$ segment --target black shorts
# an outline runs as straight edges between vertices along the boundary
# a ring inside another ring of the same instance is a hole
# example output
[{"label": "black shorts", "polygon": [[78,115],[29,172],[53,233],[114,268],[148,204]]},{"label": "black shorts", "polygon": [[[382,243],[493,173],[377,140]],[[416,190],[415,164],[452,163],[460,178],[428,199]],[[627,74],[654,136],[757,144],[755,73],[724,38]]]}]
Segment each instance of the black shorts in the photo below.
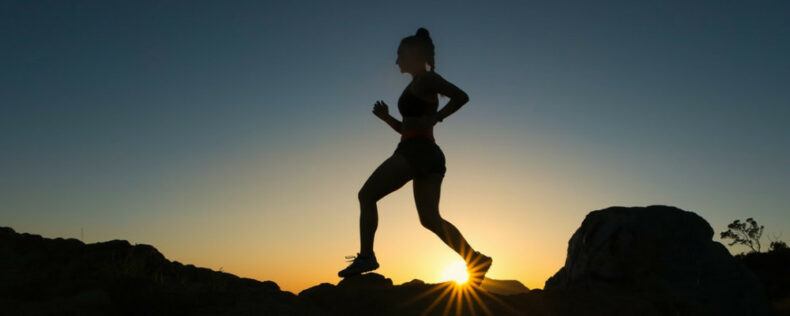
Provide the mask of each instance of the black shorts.
[{"label": "black shorts", "polygon": [[413,177],[421,177],[431,173],[437,173],[444,176],[446,171],[445,161],[445,157],[440,147],[432,140],[424,138],[410,138],[399,142],[394,152],[405,157],[410,164]]}]

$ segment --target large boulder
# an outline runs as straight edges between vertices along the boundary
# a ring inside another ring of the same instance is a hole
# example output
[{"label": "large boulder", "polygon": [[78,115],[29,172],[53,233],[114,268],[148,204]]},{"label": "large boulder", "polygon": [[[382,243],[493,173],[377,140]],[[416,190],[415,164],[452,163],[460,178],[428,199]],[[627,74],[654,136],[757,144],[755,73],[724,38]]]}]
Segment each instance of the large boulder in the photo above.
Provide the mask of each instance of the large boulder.
[{"label": "large boulder", "polygon": [[545,283],[544,290],[577,290],[618,295],[623,294],[651,302],[660,313],[668,315],[773,315],[763,287],[754,274],[732,256],[721,243],[711,240],[715,232],[706,221],[695,213],[669,206],[652,205],[647,207],[611,207],[590,212],[583,221],[580,228],[570,238],[565,265]]}]

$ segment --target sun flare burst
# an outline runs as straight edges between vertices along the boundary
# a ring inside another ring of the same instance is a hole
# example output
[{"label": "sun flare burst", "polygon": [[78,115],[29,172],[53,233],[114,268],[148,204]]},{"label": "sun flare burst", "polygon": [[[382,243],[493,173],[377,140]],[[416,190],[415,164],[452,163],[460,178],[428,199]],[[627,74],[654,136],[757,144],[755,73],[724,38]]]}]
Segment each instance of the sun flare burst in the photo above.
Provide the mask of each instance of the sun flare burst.
[{"label": "sun flare burst", "polygon": [[442,272],[442,281],[454,281],[456,284],[461,285],[465,284],[468,280],[469,276],[466,265],[463,261],[458,260],[453,262],[446,266]]}]

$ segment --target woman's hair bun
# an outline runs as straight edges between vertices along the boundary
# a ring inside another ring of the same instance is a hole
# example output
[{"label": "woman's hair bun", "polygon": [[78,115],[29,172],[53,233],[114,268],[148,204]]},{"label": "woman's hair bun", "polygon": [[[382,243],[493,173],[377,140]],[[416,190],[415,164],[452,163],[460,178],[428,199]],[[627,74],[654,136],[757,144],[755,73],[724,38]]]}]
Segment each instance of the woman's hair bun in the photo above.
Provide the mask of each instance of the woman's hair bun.
[{"label": "woman's hair bun", "polygon": [[430,37],[429,31],[423,27],[421,27],[416,31],[415,35],[419,37],[423,37],[428,38]]}]

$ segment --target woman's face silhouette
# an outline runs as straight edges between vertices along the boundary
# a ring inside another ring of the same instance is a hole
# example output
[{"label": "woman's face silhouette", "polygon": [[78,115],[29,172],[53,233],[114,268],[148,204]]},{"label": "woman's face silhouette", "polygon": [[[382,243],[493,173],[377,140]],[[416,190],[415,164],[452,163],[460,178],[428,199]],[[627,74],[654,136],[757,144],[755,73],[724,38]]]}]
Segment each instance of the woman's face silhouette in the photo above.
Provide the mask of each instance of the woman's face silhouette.
[{"label": "woman's face silhouette", "polygon": [[397,56],[396,62],[399,66],[401,73],[407,72],[408,73],[414,74],[421,71],[425,71],[426,63],[424,58],[415,47],[408,45],[400,45],[397,52],[398,58]]}]

